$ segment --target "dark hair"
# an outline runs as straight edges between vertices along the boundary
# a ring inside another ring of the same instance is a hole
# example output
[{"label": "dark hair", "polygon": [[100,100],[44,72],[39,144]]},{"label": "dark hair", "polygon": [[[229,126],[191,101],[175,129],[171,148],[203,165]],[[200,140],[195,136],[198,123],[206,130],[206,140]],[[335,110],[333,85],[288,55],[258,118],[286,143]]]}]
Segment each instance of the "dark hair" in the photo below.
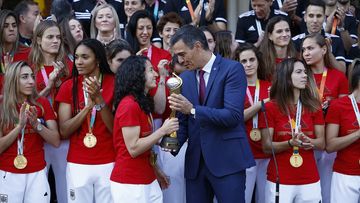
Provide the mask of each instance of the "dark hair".
[{"label": "dark hair", "polygon": [[[111,70],[107,62],[106,54],[105,49],[101,42],[95,39],[89,38],[91,39],[85,39],[79,42],[79,44],[75,47],[74,54],[79,46],[83,45],[90,49],[94,54],[99,64],[99,68],[101,74],[102,73],[104,78],[104,74],[112,74]],[[73,101],[74,108],[73,109],[73,116],[75,116],[80,110],[79,104],[78,101],[78,78],[79,74],[75,63],[76,59],[75,59],[73,63],[72,75],[73,85],[72,89]]]},{"label": "dark hair", "polygon": [[203,32],[203,31],[191,25],[185,25],[179,29],[171,39],[170,41],[170,45],[171,47],[176,43],[182,40],[186,46],[190,48],[191,49],[193,49],[196,42],[200,42],[204,50],[209,50],[208,44],[204,33]]},{"label": "dark hair", "polygon": [[138,10],[140,11],[136,11],[131,17],[128,23],[127,28],[127,29],[131,36],[128,40],[129,43],[136,53],[137,52],[138,52],[140,48],[139,43],[136,37],[136,32],[137,28],[138,20],[142,18],[146,18],[150,20],[152,24],[153,28],[153,32],[152,35],[154,35],[156,27],[156,24],[153,17],[148,11],[144,10]]},{"label": "dark hair", "polygon": [[127,41],[123,39],[116,39],[111,42],[111,43],[106,46],[106,52],[108,61],[109,60],[113,59],[116,55],[118,53],[124,50],[125,50],[129,51],[132,56],[134,54],[132,49]]},{"label": "dark hair", "polygon": [[[7,18],[11,16],[15,18],[16,25],[18,26],[19,24],[18,19],[14,12],[5,9],[0,11],[0,61],[2,62],[3,60],[3,47],[4,43],[3,39],[4,31],[4,25]],[[14,42],[13,47],[10,53],[11,56],[14,56],[15,52],[19,51],[18,50],[19,42],[19,29],[17,32],[17,40]],[[2,69],[0,67],[0,73],[2,73]],[[1,67],[3,65],[4,63],[1,63]]]},{"label": "dark hair", "polygon": [[157,31],[160,33],[162,33],[165,26],[168,22],[178,24],[180,28],[183,24],[184,24],[182,19],[177,13],[173,12],[169,12],[160,18],[157,24]]},{"label": "dark hair", "polygon": [[304,36],[306,37],[302,40],[301,47],[301,56],[303,59],[303,55],[302,46],[303,42],[307,39],[314,39],[314,40],[318,46],[322,47],[326,46],[327,51],[326,52],[323,59],[324,61],[324,65],[328,68],[333,68],[331,62],[330,56],[331,52],[331,48],[327,45],[325,37],[323,36],[319,33],[314,33]]},{"label": "dark hair", "polygon": [[351,92],[352,92],[358,88],[360,80],[360,58],[355,58],[357,59],[354,59],[349,69],[349,84]]},{"label": "dark hair", "polygon": [[306,13],[309,6],[317,6],[323,8],[323,12],[325,13],[326,5],[324,1],[322,0],[309,0],[307,5],[305,9],[305,13]]},{"label": "dark hair", "polygon": [[27,7],[33,5],[37,6],[38,4],[39,3],[32,1],[34,0],[24,0],[20,2],[16,5],[16,6],[13,11],[14,11],[14,12],[17,16],[19,19],[20,15],[24,15],[25,14],[29,11],[29,7]]},{"label": "dark hair", "polygon": [[[294,66],[297,61],[305,66],[303,62],[295,58],[288,58],[283,61],[277,65],[275,78],[274,76],[272,84],[270,91],[270,98],[275,100],[278,105],[281,112],[287,114],[287,110],[293,111],[291,103],[293,100],[294,95],[293,90],[294,87],[291,76],[294,70]],[[305,89],[300,90],[300,95],[299,99],[301,100],[303,106],[308,110],[312,112],[319,110],[321,106],[316,86],[315,87],[315,82],[313,78],[311,70],[307,69],[307,78],[308,82]]]},{"label": "dark hair", "polygon": [[[276,65],[276,60],[277,56],[273,41],[269,40],[269,35],[273,32],[276,24],[282,21],[287,22],[289,26],[289,30],[290,29],[290,25],[286,18],[282,16],[275,16],[269,20],[266,26],[264,34],[264,37],[260,45],[259,49],[263,55],[263,60],[267,62],[264,65],[264,69],[266,78],[271,78],[274,73],[274,72]],[[292,57],[296,57],[297,54],[290,36],[290,40],[288,46],[287,45],[286,55],[288,55],[284,58]]]},{"label": "dark hair", "polygon": [[[81,25],[81,23],[79,20],[72,16],[67,16],[69,17],[64,18],[59,24],[60,29],[63,35],[64,47],[66,52],[73,53],[76,45],[78,45],[77,44],[70,30],[69,23],[70,20],[75,20],[79,22]],[[86,34],[82,26],[83,34],[83,39],[87,38],[86,37]]]},{"label": "dark hair", "polygon": [[148,94],[146,95],[144,94],[146,78],[145,80],[146,61],[150,61],[147,57],[143,56],[130,56],[122,63],[120,67],[116,73],[115,80],[115,85],[114,96],[114,101],[115,109],[117,109],[120,102],[125,96],[132,95],[143,111],[147,114],[153,112],[154,108],[154,103],[153,98]]},{"label": "dark hair", "polygon": [[258,79],[263,80],[267,80],[270,78],[267,78],[264,70],[264,62],[262,54],[257,47],[250,43],[243,43],[239,45],[235,52],[235,60],[240,62],[240,58],[239,55],[243,52],[249,50],[254,52],[257,59],[258,63],[257,75]]},{"label": "dark hair", "polygon": [[215,41],[216,41],[215,45],[215,49],[214,51],[219,54],[223,57],[225,58],[232,59],[233,57],[232,50],[231,52],[232,38],[232,32],[227,30],[222,30],[215,33]]},{"label": "dark hair", "polygon": [[72,5],[68,2],[70,1],[64,0],[53,0],[51,4],[51,9],[50,13],[55,15],[57,22],[60,23],[64,20],[62,19],[68,18],[73,16],[73,12]]}]

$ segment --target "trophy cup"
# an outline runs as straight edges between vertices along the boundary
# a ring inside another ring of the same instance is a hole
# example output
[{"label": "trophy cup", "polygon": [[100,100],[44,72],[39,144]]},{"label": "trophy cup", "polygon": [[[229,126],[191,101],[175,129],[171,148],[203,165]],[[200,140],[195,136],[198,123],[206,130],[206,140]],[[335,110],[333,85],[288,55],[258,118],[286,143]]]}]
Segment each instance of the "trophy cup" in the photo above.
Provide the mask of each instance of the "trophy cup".
[{"label": "trophy cup", "polygon": [[[160,145],[162,148],[170,150],[175,152],[179,150],[179,142],[177,138],[177,135],[176,130],[169,135],[166,135],[163,137],[161,142]],[[170,94],[174,93],[176,94],[180,94],[182,83],[182,79],[174,73],[172,73],[174,77],[169,78],[166,83],[167,86],[170,90]],[[175,118],[176,111],[175,110],[171,110],[170,118]]]}]

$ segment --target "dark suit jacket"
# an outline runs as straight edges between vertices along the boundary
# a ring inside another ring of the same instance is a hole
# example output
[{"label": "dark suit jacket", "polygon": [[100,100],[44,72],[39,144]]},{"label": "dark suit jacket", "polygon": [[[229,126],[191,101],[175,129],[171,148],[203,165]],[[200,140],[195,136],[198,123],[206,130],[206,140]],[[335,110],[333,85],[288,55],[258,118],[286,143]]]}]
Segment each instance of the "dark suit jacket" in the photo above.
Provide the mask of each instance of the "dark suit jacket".
[{"label": "dark suit jacket", "polygon": [[231,60],[225,59],[218,55],[213,65],[206,88],[205,104],[199,105],[198,84],[196,77],[196,70],[184,72],[181,76],[183,80],[182,93],[194,106],[196,110],[195,118],[191,115],[186,115],[179,113],[180,128],[178,132],[178,138],[181,145],[188,139],[188,146],[185,159],[185,177],[189,179],[193,179],[197,177],[197,173],[199,169],[200,157],[202,154],[207,167],[213,175],[219,177],[235,173],[255,165],[252,153],[247,139],[243,116],[244,108],[244,101],[246,94],[247,81],[243,67],[240,63]]}]

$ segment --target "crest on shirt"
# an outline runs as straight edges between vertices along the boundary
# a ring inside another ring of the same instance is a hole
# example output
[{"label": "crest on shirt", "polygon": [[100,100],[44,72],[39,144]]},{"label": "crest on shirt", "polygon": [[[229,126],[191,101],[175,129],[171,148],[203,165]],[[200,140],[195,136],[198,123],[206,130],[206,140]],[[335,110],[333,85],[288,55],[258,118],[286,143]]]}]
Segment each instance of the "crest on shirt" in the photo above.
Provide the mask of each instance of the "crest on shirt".
[{"label": "crest on shirt", "polygon": [[8,203],[8,195],[6,194],[0,194],[0,203]]},{"label": "crest on shirt", "polygon": [[71,200],[75,200],[75,193],[74,189],[70,189],[70,196]]}]

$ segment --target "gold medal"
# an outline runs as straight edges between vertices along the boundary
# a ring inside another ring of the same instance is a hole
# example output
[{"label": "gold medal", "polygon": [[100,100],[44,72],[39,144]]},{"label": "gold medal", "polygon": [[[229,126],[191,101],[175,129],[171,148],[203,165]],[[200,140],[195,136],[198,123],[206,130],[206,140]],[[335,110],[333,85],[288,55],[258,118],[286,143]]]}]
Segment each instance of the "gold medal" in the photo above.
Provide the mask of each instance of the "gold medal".
[{"label": "gold medal", "polygon": [[251,140],[256,142],[260,140],[261,140],[261,131],[257,128],[253,128],[250,132],[250,136]]},{"label": "gold medal", "polygon": [[93,133],[87,133],[83,140],[84,145],[88,148],[93,148],[97,143],[97,139],[94,135]]},{"label": "gold medal", "polygon": [[290,162],[291,166],[295,167],[296,168],[300,167],[303,163],[303,159],[300,154],[295,154],[294,152],[293,154],[290,158]]},{"label": "gold medal", "polygon": [[20,169],[24,169],[27,165],[27,160],[25,156],[21,154],[19,154],[19,156],[18,154],[14,160],[14,164],[15,168]]}]

